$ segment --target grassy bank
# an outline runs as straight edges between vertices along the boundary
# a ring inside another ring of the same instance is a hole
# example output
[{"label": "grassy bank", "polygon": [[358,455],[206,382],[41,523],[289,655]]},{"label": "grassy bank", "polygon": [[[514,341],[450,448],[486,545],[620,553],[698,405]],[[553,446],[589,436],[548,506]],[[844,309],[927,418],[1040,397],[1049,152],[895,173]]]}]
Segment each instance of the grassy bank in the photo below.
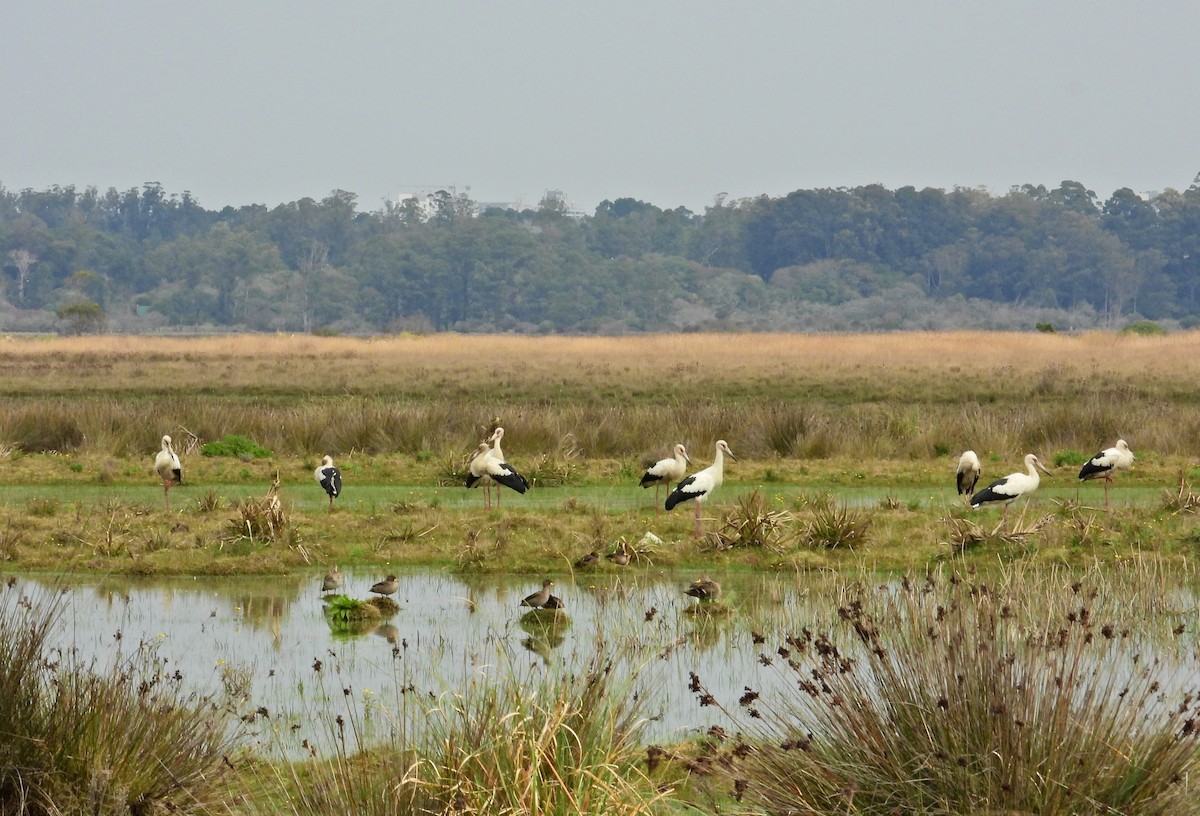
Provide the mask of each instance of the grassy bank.
[{"label": "grassy bank", "polygon": [[[952,557],[1082,564],[1156,551],[1168,558],[1191,558],[1200,540],[1189,502],[1170,498],[1199,480],[1200,420],[1192,395],[1200,374],[1200,333],[1160,337],[955,334],[874,336],[700,335],[623,338],[403,337],[374,340],[272,336],[188,339],[104,338],[3,341],[0,429],[0,559],[17,568],[166,573],[287,570],[323,563],[431,564],[465,570],[567,569],[580,554],[641,540],[648,530],[663,540],[642,563],[801,569],[867,565],[898,570]],[[726,537],[693,541],[687,510],[655,514],[650,493],[636,487],[642,468],[681,440],[698,468],[709,462],[717,438],[726,438],[739,459],[706,512],[706,530]],[[995,513],[966,514],[950,490],[954,458],[967,446],[982,454],[985,482],[1017,469],[1023,453],[1034,451],[1055,468],[1021,520],[997,528]],[[535,485],[526,496],[506,495],[501,512],[483,513],[478,492],[463,490],[464,458],[495,416],[505,425],[509,461]],[[1120,435],[1138,455],[1134,472],[1117,477],[1114,514],[1102,514],[1099,485],[1075,486],[1079,464]],[[184,458],[185,484],[172,490],[173,513],[167,514],[150,465],[162,433],[172,433]],[[334,454],[347,485],[332,516],[310,473],[323,453]],[[204,445],[237,434],[264,448],[262,456],[202,456]],[[255,508],[277,477],[285,522],[258,529]],[[828,528],[840,517],[860,533],[846,541]]]}]

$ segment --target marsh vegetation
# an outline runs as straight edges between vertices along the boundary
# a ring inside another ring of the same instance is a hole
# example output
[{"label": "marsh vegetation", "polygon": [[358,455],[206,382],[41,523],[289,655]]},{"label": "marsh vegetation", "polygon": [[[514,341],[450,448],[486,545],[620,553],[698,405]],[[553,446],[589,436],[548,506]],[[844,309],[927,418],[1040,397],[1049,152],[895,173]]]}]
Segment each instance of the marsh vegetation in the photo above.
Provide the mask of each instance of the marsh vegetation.
[{"label": "marsh vegetation", "polygon": [[[39,693],[7,708],[5,733],[52,735],[71,751],[56,754],[32,736],[0,757],[4,812],[134,812],[344,812],[348,801],[364,812],[777,813],[1032,811],[1194,812],[1195,559],[1200,543],[1196,490],[1200,422],[1193,403],[1200,336],[962,334],[877,337],[486,338],[447,337],[5,340],[0,405],[0,562],[6,574],[265,575],[305,582],[337,562],[348,574],[429,569],[467,579],[515,573],[564,586],[609,588],[586,617],[576,607],[542,621],[506,617],[486,642],[495,672],[448,686],[408,672],[416,654],[461,636],[461,623],[406,643],[406,613],[339,632],[321,617],[322,638],[376,638],[390,675],[369,700],[332,655],[306,655],[306,685],[341,704],[309,710],[255,681],[257,666],[162,670],[159,650],[119,659],[44,660],[48,632],[63,600],[8,589],[3,677]],[[688,513],[658,513],[637,483],[644,466],[684,441],[693,455],[726,438],[740,457],[705,510],[705,537],[693,540]],[[982,454],[985,482],[1010,471],[1032,449],[1056,471],[1009,519],[967,510],[952,488],[955,459],[966,446]],[[534,486],[490,513],[463,485],[465,458],[495,416],[504,423],[507,458]],[[53,707],[109,694],[120,721],[99,724],[116,747],[142,739],[161,766],[135,767],[55,731]],[[1099,485],[1075,486],[1079,463],[1123,436],[1139,458],[1112,486],[1113,512],[1104,512]],[[185,472],[167,513],[150,463],[163,432],[176,439]],[[726,591],[711,609],[685,611],[681,589],[701,571],[720,575]],[[702,655],[711,648],[728,671],[654,673],[664,654]],[[323,454],[333,454],[346,482],[332,512],[311,472]],[[151,746],[178,711],[189,719],[187,762]],[[210,446],[241,436],[265,454]],[[635,588],[671,580],[670,601]],[[241,605],[247,621],[264,614],[276,601]],[[1089,772],[1112,781],[1102,788],[1082,784]]]}]

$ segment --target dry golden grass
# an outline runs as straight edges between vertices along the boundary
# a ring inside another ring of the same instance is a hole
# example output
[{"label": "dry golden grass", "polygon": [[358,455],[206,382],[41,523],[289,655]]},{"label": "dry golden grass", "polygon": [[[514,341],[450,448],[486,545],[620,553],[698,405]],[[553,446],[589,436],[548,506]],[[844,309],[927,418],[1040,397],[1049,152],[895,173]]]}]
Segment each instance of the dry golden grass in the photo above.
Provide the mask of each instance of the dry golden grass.
[{"label": "dry golden grass", "polygon": [[103,337],[0,340],[0,367],[11,394],[142,389],[153,392],[206,389],[332,393],[421,393],[448,386],[546,390],[554,385],[569,391],[599,382],[617,393],[647,389],[698,393],[718,382],[736,381],[742,390],[774,387],[788,393],[796,383],[830,397],[889,397],[928,387],[930,399],[955,399],[976,394],[1035,394],[1067,387],[1174,395],[1200,380],[1200,331],[1153,337],[1092,333],[1077,336],[958,332],[865,335],[699,334],[622,337],[556,337],[436,335],[363,339],[270,335],[189,338]]},{"label": "dry golden grass", "polygon": [[699,334],[610,338],[436,335],[361,339],[274,335],[189,338],[103,337],[0,340],[0,444],[27,450],[88,450],[125,456],[156,447],[161,432],[193,433],[207,442],[231,433],[249,436],[277,453],[310,456],[353,451],[452,454],[471,450],[489,418],[500,415],[517,450],[548,456],[556,467],[579,457],[659,457],[680,440],[703,462],[717,438],[727,438],[740,457],[818,459],[833,457],[929,459],[970,447],[1008,459],[1035,450],[1045,459],[1058,450],[1086,456],[1122,436],[1137,451],[1177,455],[1200,449],[1200,417],[1193,409],[1194,383],[1200,381],[1200,331],[1151,338],[1095,333],[1078,336],[960,332],[873,335]]}]

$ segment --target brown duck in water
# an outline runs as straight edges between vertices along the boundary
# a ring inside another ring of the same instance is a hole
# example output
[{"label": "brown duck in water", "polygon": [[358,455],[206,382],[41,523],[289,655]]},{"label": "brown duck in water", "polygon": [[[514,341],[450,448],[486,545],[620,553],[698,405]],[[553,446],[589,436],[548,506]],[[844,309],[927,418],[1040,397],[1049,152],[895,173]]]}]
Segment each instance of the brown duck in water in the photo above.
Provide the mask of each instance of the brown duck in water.
[{"label": "brown duck in water", "polygon": [[398,590],[398,581],[395,575],[388,575],[386,580],[375,583],[370,589],[370,592],[379,594],[385,596],[395,594]]},{"label": "brown duck in water", "polygon": [[683,594],[696,598],[702,602],[713,601],[717,599],[721,592],[720,584],[716,581],[711,579],[706,575],[704,575],[692,582]]},{"label": "brown duck in water", "polygon": [[340,588],[342,584],[342,576],[336,564],[335,564],[332,571],[324,576],[321,591],[326,592],[334,591]]},{"label": "brown duck in water", "polygon": [[546,606],[551,597],[550,588],[554,583],[549,579],[544,579],[541,589],[527,596],[520,602],[519,606],[527,606],[535,608],[541,608]]}]

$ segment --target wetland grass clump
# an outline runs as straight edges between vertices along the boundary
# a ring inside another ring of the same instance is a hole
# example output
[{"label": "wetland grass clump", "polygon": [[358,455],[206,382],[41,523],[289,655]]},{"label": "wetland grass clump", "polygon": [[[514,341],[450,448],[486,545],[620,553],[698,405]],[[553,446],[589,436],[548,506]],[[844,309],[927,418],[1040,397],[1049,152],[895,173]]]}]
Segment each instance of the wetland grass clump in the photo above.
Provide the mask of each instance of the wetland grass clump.
[{"label": "wetland grass clump", "polygon": [[251,542],[292,544],[294,537],[287,514],[279,497],[279,481],[277,477],[268,492],[264,497],[242,499],[234,503],[235,516],[230,519],[230,540],[247,539]]},{"label": "wetland grass clump", "polygon": [[421,772],[427,789],[435,792],[438,799],[469,813],[641,814],[650,812],[671,790],[660,790],[646,773],[641,760],[645,753],[637,737],[645,720],[640,711],[643,701],[633,692],[637,672],[624,667],[619,672],[599,644],[595,654],[581,670],[544,673],[539,676],[518,675],[515,668],[505,679],[475,682],[465,693],[445,696],[430,714],[430,751]]},{"label": "wetland grass clump", "polygon": [[[925,579],[847,587],[832,624],[797,630],[761,647],[760,663],[782,681],[763,694],[748,687],[737,703],[717,701],[696,677],[691,687],[703,705],[721,705],[739,725],[740,737],[707,741],[698,767],[755,812],[823,814],[1076,813],[1197,814],[1200,801],[1193,783],[1200,768],[1200,701],[1193,636],[1184,636],[1188,602],[1161,575],[1134,566],[1114,580],[1098,572],[1083,577],[1053,570],[997,575],[994,583],[977,575],[928,574]],[[1160,615],[1147,616],[1147,606],[1158,606]]]},{"label": "wetland grass clump", "polygon": [[759,490],[755,489],[749,494],[738,497],[735,505],[725,513],[720,527],[715,535],[715,548],[721,550],[739,547],[750,547],[767,548],[778,551],[794,534],[791,524],[793,517],[789,512],[782,510],[772,510]]},{"label": "wetland grass clump", "polygon": [[[354,705],[348,713],[318,717],[328,725],[324,739],[303,738],[304,761],[289,763],[253,762],[242,764],[238,814],[384,814],[388,816],[460,814],[560,814],[574,816],[631,816],[664,812],[660,805],[674,792],[672,786],[650,778],[644,767],[645,750],[639,739],[645,696],[635,693],[637,670],[615,665],[599,643],[594,654],[581,668],[540,671],[526,667],[524,656],[501,650],[489,671],[459,691],[433,695],[414,692],[406,677],[397,677],[398,693],[386,743],[369,746],[362,715]],[[300,739],[280,729],[276,736],[283,742]]]},{"label": "wetland grass clump", "polygon": [[853,549],[862,545],[866,540],[871,523],[871,517],[864,511],[849,507],[827,495],[823,495],[809,502],[801,521],[803,525],[802,540],[812,547],[823,549],[833,549],[838,548]]},{"label": "wetland grass clump", "polygon": [[143,642],[131,653],[116,649],[109,665],[82,664],[71,650],[51,650],[48,644],[61,610],[54,598],[15,597],[11,589],[0,602],[0,762],[0,813],[36,816],[83,813],[99,815],[214,812],[223,796],[224,757],[234,751],[236,741],[219,701],[188,692],[180,672],[172,670]]}]

